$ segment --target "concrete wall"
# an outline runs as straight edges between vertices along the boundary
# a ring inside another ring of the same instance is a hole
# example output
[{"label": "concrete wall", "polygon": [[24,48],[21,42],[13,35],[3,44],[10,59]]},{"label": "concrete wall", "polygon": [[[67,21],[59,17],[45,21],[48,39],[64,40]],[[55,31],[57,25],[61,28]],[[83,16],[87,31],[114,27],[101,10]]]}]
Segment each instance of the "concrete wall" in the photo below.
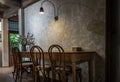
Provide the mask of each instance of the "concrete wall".
[{"label": "concrete wall", "polygon": [[0,68],[2,65],[2,43],[0,43]]},{"label": "concrete wall", "polygon": [[[82,47],[84,51],[85,50],[92,50],[97,52],[98,56],[97,55],[96,66],[96,78],[95,82],[104,82],[105,76],[104,62],[105,60],[105,3],[106,5],[105,0],[62,0],[49,0],[52,1],[55,5],[55,7],[59,7],[59,10],[58,8],[57,10],[59,14],[59,18],[58,21],[55,21],[54,18],[54,9],[51,3],[47,2],[46,1],[43,5],[45,13],[44,15],[39,14],[39,9],[41,5],[41,1],[38,2],[24,9],[25,17],[25,34],[29,33],[34,34],[35,40],[35,44],[39,45],[44,49],[42,50],[47,51],[49,46],[52,44],[58,44],[62,46],[65,50],[66,51],[72,51],[72,47],[77,46]],[[85,69],[83,69],[83,78],[84,82],[87,82],[86,76],[87,74],[86,69],[87,71],[87,64],[85,64],[81,66]],[[62,5],[60,7],[58,5]]]},{"label": "concrete wall", "polygon": [[9,47],[8,40],[8,19],[4,18],[5,19],[2,19],[3,26],[2,27],[2,66],[9,66],[9,54],[8,45]]},{"label": "concrete wall", "polygon": [[9,57],[8,44],[9,46],[8,41],[8,19],[5,18],[1,20],[1,32],[2,42],[0,42],[0,66],[9,66]]},{"label": "concrete wall", "polygon": [[[0,42],[0,68],[2,65],[2,42]],[[0,31],[2,34],[2,24],[0,19]],[[1,36],[0,38],[2,38]]]}]

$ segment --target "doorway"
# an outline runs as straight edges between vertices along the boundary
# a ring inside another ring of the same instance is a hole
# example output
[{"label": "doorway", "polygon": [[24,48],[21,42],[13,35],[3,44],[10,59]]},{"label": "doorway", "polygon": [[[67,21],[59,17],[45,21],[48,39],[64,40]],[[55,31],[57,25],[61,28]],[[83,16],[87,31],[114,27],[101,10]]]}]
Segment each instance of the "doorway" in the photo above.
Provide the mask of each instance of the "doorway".
[{"label": "doorway", "polygon": [[[8,31],[9,29],[8,37],[9,51],[9,59],[12,59],[10,58],[12,54],[12,48],[15,47],[19,47],[19,42],[18,38],[19,36],[19,32],[18,19],[18,15],[17,15],[10,17],[8,20]],[[10,60],[9,63],[10,66],[13,61]]]}]

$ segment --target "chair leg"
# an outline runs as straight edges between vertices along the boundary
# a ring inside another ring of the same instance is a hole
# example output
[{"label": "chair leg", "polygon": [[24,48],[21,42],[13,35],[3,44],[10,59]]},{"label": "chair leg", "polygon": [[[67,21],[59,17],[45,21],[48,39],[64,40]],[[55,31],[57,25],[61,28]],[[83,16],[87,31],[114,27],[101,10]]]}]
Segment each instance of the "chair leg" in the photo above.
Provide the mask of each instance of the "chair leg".
[{"label": "chair leg", "polygon": [[40,82],[39,72],[37,71],[35,71],[34,76],[34,82]]},{"label": "chair leg", "polygon": [[[39,70],[37,73],[37,82],[45,82],[44,81],[44,80],[41,76],[40,78]],[[41,80],[42,80],[43,81],[41,81]]]},{"label": "chair leg", "polygon": [[49,72],[51,71],[47,70],[46,69],[45,75],[46,73],[48,78],[49,78]]},{"label": "chair leg", "polygon": [[79,76],[78,77],[78,78],[76,77],[77,80],[77,82],[79,77],[79,80],[79,82],[82,82],[82,77],[81,70],[79,71],[77,71],[77,75],[75,76]]},{"label": "chair leg", "polygon": [[18,77],[17,73],[15,77],[15,82],[17,82]]},{"label": "chair leg", "polygon": [[35,81],[33,82],[38,82],[37,79],[37,72],[33,73],[36,75],[34,75],[34,79]]},{"label": "chair leg", "polygon": [[66,82],[68,82],[68,78],[69,74],[67,72],[66,74]]},{"label": "chair leg", "polygon": [[[17,80],[19,80],[19,82],[22,82],[22,77],[23,71],[19,69],[17,72],[16,79]],[[17,82],[17,81],[16,80],[16,82]]]},{"label": "chair leg", "polygon": [[19,72],[20,71],[16,70],[16,75],[14,75],[14,78],[15,82],[17,82],[19,78]]},{"label": "chair leg", "polygon": [[12,72],[13,78],[14,80],[15,78],[15,72]]}]

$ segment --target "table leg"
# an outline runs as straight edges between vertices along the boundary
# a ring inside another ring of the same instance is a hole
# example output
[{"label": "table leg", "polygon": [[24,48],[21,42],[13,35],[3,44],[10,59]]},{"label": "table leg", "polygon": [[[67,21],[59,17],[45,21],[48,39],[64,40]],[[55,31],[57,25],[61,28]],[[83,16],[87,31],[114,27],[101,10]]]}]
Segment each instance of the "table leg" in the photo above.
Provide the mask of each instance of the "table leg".
[{"label": "table leg", "polygon": [[72,63],[72,82],[76,82],[76,63]]},{"label": "table leg", "polygon": [[94,77],[94,63],[91,59],[88,64],[89,70],[89,82],[94,82],[94,79],[93,81]]}]

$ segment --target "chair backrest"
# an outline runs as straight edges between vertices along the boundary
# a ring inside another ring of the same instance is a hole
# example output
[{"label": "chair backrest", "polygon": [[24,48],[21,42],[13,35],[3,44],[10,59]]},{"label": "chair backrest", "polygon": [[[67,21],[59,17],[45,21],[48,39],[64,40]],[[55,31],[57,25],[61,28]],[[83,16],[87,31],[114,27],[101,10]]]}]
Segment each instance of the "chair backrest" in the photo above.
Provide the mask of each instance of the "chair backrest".
[{"label": "chair backrest", "polygon": [[21,55],[18,47],[14,47],[13,49],[12,47],[12,51],[13,57],[14,65],[15,69],[17,67],[19,66],[17,65],[22,66],[22,64]]},{"label": "chair backrest", "polygon": [[[66,79],[65,76],[65,57],[64,50],[60,45],[54,44],[50,46],[48,50],[50,60],[51,64],[51,68],[52,72],[58,75],[59,76],[59,80],[64,80],[64,81],[61,82],[65,82],[65,79]],[[54,77],[53,76],[53,78],[54,78]]]},{"label": "chair backrest", "polygon": [[30,52],[31,58],[34,66],[40,65],[38,66],[43,66],[43,69],[45,67],[44,62],[44,53],[41,47],[37,45],[35,45],[31,47]]}]

